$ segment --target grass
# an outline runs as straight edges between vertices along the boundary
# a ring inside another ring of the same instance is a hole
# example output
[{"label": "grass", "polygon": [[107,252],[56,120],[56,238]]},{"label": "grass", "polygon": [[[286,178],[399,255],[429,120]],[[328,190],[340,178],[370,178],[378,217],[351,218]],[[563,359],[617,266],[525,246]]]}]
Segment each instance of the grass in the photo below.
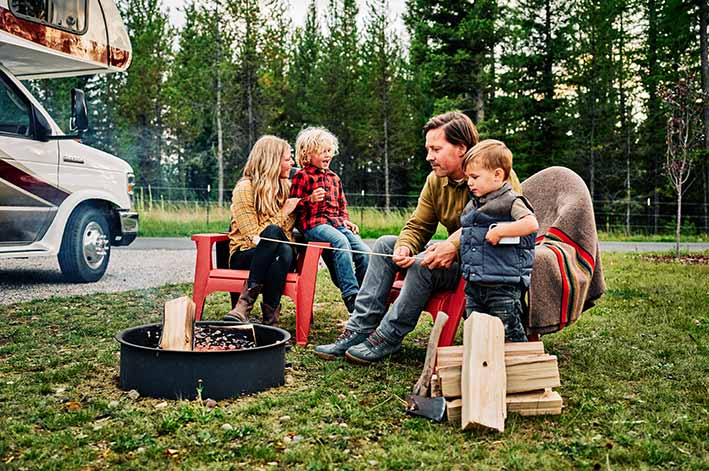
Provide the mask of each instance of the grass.
[{"label": "grass", "polygon": [[[167,401],[145,398],[132,399],[118,388],[118,346],[113,337],[121,329],[159,320],[163,301],[190,292],[190,286],[182,285],[124,293],[53,299],[0,307],[0,458],[0,469],[62,470],[71,469],[223,470],[232,469],[495,469],[590,469],[617,470],[660,469],[707,470],[709,462],[709,266],[651,263],[636,255],[606,254],[603,261],[608,290],[597,306],[583,315],[577,324],[543,339],[548,352],[558,355],[565,407],[561,416],[527,417],[509,415],[504,434],[481,431],[463,432],[452,426],[405,415],[397,398],[407,395],[419,375],[431,320],[423,315],[416,330],[406,338],[402,354],[371,368],[321,360],[309,348],[292,348],[286,386],[239,399],[222,401],[212,410],[195,401]],[[320,271],[315,309],[316,321],[310,338],[313,343],[332,341],[347,313],[325,271]],[[218,319],[228,308],[227,296],[221,293],[209,298],[205,318]],[[293,332],[293,304],[286,302],[284,326]]]},{"label": "grass", "polygon": [[[188,237],[195,233],[222,232],[228,230],[230,215],[228,206],[223,207],[211,206],[208,216],[204,205],[183,205],[155,204],[151,209],[144,207],[140,210],[140,235],[144,237]],[[350,208],[350,219],[359,225],[362,237],[366,239],[374,239],[387,234],[398,234],[414,208],[393,210],[388,213],[374,208]],[[675,242],[674,233],[650,235],[642,234],[626,234],[622,231],[599,231],[599,239],[606,241],[664,242]],[[682,242],[709,242],[709,233],[682,234]],[[447,237],[447,230],[440,224],[434,238],[443,239]]]}]

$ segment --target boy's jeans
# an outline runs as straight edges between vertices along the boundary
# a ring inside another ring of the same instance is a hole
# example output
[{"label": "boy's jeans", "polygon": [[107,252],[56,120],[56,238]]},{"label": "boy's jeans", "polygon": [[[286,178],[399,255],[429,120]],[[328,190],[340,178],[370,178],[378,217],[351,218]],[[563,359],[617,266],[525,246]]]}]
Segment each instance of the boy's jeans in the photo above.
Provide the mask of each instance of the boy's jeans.
[{"label": "boy's jeans", "polygon": [[521,303],[522,290],[518,286],[510,285],[483,285],[467,282],[465,290],[466,294],[466,318],[474,311],[491,315],[501,319],[505,329],[505,342],[526,342],[527,338],[521,319],[523,314]]},{"label": "boy's jeans", "polygon": [[[369,254],[352,253],[334,249],[331,253],[332,266],[327,267],[332,271],[334,270],[334,282],[340,290],[343,298],[359,293],[359,281],[363,279],[369,263]],[[345,227],[335,227],[328,224],[322,224],[305,231],[306,240],[317,242],[329,242],[333,247],[368,252],[372,252],[361,238]],[[354,260],[355,269],[352,268]]]}]

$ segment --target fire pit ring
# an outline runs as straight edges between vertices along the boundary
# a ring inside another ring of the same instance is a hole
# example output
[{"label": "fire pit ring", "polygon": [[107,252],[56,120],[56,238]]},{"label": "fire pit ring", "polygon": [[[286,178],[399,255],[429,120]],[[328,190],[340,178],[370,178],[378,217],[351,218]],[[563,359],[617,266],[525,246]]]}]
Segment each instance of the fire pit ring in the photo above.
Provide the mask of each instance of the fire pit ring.
[{"label": "fire pit ring", "polygon": [[[142,396],[172,399],[196,399],[198,387],[202,387],[201,397],[218,400],[262,391],[269,388],[283,385],[285,381],[285,350],[290,337],[289,332],[275,327],[253,324],[257,347],[240,350],[214,351],[184,351],[164,350],[157,347],[162,328],[161,324],[149,324],[123,330],[114,337],[121,344],[120,355],[120,388],[124,390],[136,389]],[[239,323],[218,321],[201,321],[195,326],[214,327],[234,325]]]}]

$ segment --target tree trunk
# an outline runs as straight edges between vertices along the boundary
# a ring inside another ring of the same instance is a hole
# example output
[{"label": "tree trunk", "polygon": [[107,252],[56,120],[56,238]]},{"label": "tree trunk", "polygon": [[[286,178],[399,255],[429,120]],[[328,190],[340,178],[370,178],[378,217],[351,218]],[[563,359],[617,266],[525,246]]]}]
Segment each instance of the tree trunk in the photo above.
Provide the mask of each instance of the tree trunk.
[{"label": "tree trunk", "polygon": [[[390,210],[390,202],[389,159],[389,150],[388,117],[388,111],[389,110],[385,111],[385,116],[383,124],[384,138],[384,165],[385,187],[385,211],[388,213]],[[385,110],[387,106],[388,106],[385,101]]]},{"label": "tree trunk", "polygon": [[[660,110],[657,91],[657,42],[657,9],[656,0],[648,0],[648,73],[649,77],[648,92],[648,115],[651,120],[649,124],[649,133],[653,131],[660,115]],[[658,233],[659,209],[659,181],[661,172],[660,153],[656,149],[650,148],[652,163],[653,189],[652,187],[653,199],[653,233]],[[648,138],[654,137],[649,134]]]},{"label": "tree trunk", "polygon": [[706,160],[709,156],[709,57],[707,37],[707,17],[709,13],[709,8],[707,4],[707,0],[700,0],[700,9],[699,13],[700,19],[700,32],[701,68],[703,99],[703,117],[705,162],[704,165],[705,169],[702,173],[704,177],[704,204],[703,208],[704,224],[704,232],[709,232],[708,214],[709,208],[709,175],[707,174],[709,170]]},{"label": "tree trunk", "polygon": [[221,94],[222,90],[221,73],[221,37],[219,25],[220,18],[219,15],[219,8],[220,2],[217,0],[215,8],[215,21],[217,38],[217,56],[216,60],[217,86],[216,109],[217,141],[217,152],[218,176],[218,203],[221,208],[224,200],[224,170],[223,147],[223,135],[221,115]]},{"label": "tree trunk", "polygon": [[630,143],[628,115],[626,105],[626,95],[624,85],[625,74],[624,67],[624,51],[623,46],[625,41],[624,30],[623,12],[621,10],[620,17],[619,54],[619,91],[621,114],[621,124],[623,129],[624,143],[624,155],[626,163],[626,179],[625,183],[626,189],[626,202],[625,231],[626,235],[630,235],[630,205],[631,197],[630,174]]},{"label": "tree trunk", "polygon": [[223,147],[223,135],[221,115],[221,88],[222,88],[220,72],[217,70],[217,96],[216,113],[217,135],[217,153],[218,175],[218,203],[220,207],[223,205],[224,183],[224,170]]},{"label": "tree trunk", "polygon": [[680,258],[680,248],[681,226],[681,214],[682,200],[683,184],[680,178],[678,182],[677,191],[677,198],[676,231],[676,258]]}]

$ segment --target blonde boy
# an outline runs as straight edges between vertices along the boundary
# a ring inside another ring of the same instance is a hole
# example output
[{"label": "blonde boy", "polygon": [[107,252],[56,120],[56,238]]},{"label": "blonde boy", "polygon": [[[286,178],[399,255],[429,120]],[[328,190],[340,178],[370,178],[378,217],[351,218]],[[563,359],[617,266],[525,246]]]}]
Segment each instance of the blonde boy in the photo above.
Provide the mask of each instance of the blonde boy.
[{"label": "blonde boy", "polygon": [[522,319],[521,299],[524,291],[529,287],[534,256],[535,235],[538,225],[530,203],[521,195],[513,191],[508,180],[512,166],[512,154],[505,144],[496,140],[488,139],[477,144],[464,155],[463,168],[468,180],[468,186],[474,197],[465,208],[461,216],[461,258],[462,274],[467,281],[466,290],[466,316],[474,311],[487,313],[499,317],[505,326],[506,342],[527,341]]},{"label": "blonde boy", "polygon": [[336,137],[326,129],[319,127],[309,127],[299,133],[296,140],[296,160],[303,168],[294,175],[289,196],[301,199],[296,208],[296,227],[303,232],[308,241],[329,242],[333,247],[364,252],[359,254],[334,249],[329,256],[324,257],[335,283],[340,290],[348,312],[353,312],[356,297],[368,266],[370,249],[358,235],[360,229],[349,220],[345,195],[341,181],[337,174],[330,169],[330,164],[338,149],[338,142]]}]

